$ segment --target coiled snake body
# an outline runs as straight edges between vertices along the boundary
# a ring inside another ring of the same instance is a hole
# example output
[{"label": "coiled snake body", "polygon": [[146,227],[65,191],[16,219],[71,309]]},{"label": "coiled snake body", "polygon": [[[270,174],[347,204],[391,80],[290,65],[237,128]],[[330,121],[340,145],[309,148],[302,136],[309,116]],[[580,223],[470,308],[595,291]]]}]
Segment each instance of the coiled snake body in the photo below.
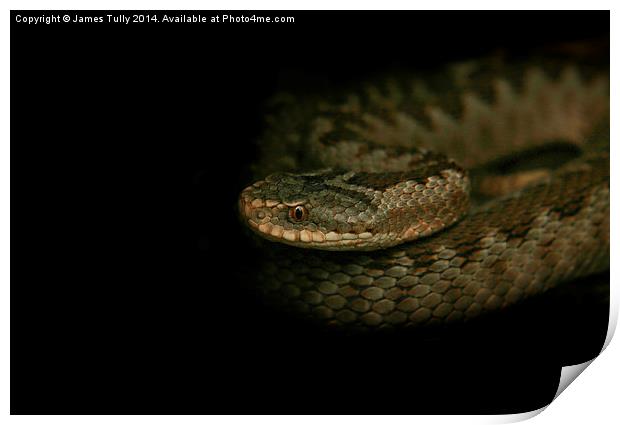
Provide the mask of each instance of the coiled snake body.
[{"label": "coiled snake body", "polygon": [[[455,65],[441,76],[439,90],[433,79],[388,82],[380,86],[369,86],[335,101],[279,99],[279,112],[269,116],[256,175],[268,176],[242,191],[238,203],[243,222],[266,241],[260,246],[266,257],[258,274],[261,290],[270,298],[295,311],[324,323],[360,327],[386,327],[459,321],[502,308],[570,280],[609,268],[609,186],[608,129],[609,115],[608,76],[602,75],[583,76],[574,67],[566,67],[554,77],[538,68],[511,68],[516,77],[507,77],[480,64]],[[477,170],[499,158],[508,158],[559,141],[576,146],[581,154],[552,169],[541,166],[470,181],[468,170]],[[498,182],[490,192],[484,187],[489,180]],[[470,187],[474,187],[474,202],[469,199]],[[491,201],[479,201],[490,193]]]}]

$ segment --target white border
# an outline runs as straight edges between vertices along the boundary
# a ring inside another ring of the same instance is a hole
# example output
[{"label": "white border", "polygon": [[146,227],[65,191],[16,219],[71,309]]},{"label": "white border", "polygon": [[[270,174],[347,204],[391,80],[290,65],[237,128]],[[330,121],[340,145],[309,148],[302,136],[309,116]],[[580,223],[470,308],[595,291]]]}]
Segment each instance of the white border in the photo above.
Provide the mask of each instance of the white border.
[{"label": "white border", "polygon": [[[0,372],[1,407],[4,415],[9,415],[10,379],[9,359],[10,275],[10,172],[9,115],[10,111],[9,32],[10,10],[54,9],[149,10],[271,10],[372,9],[376,10],[397,9],[505,9],[522,9],[545,10],[550,9],[611,10],[611,45],[618,48],[618,19],[614,19],[613,5],[618,2],[592,0],[585,2],[566,0],[561,1],[531,0],[493,2],[480,0],[461,1],[457,0],[410,3],[403,0],[383,0],[379,2],[364,0],[353,1],[323,0],[296,2],[277,0],[212,1],[208,3],[199,1],[135,1],[62,1],[50,2],[38,1],[8,1],[1,24],[0,55],[2,59],[0,97],[3,101],[0,123],[0,194],[2,225],[0,229],[1,323],[0,358],[2,365]],[[618,230],[613,219],[611,228],[612,246],[611,276],[612,284],[610,324],[605,350],[579,378],[577,383],[562,393],[544,413],[533,418],[531,423],[542,424],[552,423],[573,424],[594,423],[598,424],[617,423],[620,419],[616,389],[620,380],[620,369],[615,359],[620,357],[620,344],[611,340],[617,322],[619,301],[617,255]],[[526,419],[541,411],[526,414],[501,416],[391,416],[382,417],[362,416],[339,417],[281,416],[211,416],[207,418],[195,416],[113,416],[10,416],[11,423],[81,424],[86,423],[108,423],[112,420],[120,424],[132,423],[168,424],[172,421],[184,423],[204,423],[206,419],[211,423],[226,424],[250,421],[255,424],[271,425],[296,423],[301,424],[354,422],[358,425],[374,425],[378,422],[394,424],[431,423],[502,423]],[[618,111],[617,56],[612,48],[611,77],[612,101],[612,115]],[[617,127],[611,126],[611,139],[616,140],[618,136]],[[617,174],[612,172],[612,187],[619,187]],[[612,213],[619,210],[612,190]],[[616,162],[616,150],[611,143],[612,164]]]}]

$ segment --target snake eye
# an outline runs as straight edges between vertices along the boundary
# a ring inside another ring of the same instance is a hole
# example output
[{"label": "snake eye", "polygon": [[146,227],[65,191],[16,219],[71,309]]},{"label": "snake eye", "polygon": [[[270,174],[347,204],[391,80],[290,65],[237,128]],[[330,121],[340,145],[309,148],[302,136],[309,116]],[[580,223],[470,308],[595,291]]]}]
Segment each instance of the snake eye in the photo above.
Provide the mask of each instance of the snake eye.
[{"label": "snake eye", "polygon": [[308,213],[306,208],[303,206],[300,205],[293,207],[289,210],[289,217],[295,221],[301,221],[305,219],[306,219]]}]

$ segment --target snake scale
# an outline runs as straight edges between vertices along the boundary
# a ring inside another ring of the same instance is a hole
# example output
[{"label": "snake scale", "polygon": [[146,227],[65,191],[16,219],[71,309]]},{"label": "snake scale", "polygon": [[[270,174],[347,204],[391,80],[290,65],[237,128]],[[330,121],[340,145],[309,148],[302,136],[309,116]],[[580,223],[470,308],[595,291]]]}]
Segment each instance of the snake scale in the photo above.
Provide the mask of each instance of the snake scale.
[{"label": "snake scale", "polygon": [[[341,95],[308,95],[303,100],[287,95],[276,96],[261,143],[262,153],[255,167],[257,182],[243,190],[239,198],[240,217],[258,236],[262,259],[256,276],[262,293],[277,304],[320,323],[358,328],[380,328],[457,322],[503,308],[562,283],[609,269],[609,79],[606,72],[579,69],[575,64],[548,67],[478,61],[453,65],[435,75],[399,77],[372,84],[362,84]],[[507,171],[485,165],[496,163],[511,164],[524,152],[535,152],[557,142],[575,148],[569,158],[552,167],[533,164]],[[476,170],[487,170],[485,178],[478,178]]]}]

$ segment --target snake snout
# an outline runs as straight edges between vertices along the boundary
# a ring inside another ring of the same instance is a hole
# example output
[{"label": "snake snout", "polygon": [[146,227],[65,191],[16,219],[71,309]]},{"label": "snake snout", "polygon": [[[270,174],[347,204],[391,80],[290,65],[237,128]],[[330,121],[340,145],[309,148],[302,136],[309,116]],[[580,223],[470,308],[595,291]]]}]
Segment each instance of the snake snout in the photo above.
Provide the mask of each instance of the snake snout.
[{"label": "snake snout", "polygon": [[246,222],[249,227],[262,233],[269,233],[267,227],[269,227],[269,223],[277,212],[273,210],[275,206],[273,201],[266,201],[260,197],[256,192],[258,186],[259,188],[261,181],[243,190],[239,198],[239,213],[242,219]]},{"label": "snake snout", "polygon": [[251,191],[254,187],[249,187],[243,190],[239,198],[239,212],[242,217],[249,220],[259,218],[259,212],[261,213],[260,215],[264,215],[265,213],[262,207],[264,207],[264,203],[259,199],[257,199],[251,195]]}]

